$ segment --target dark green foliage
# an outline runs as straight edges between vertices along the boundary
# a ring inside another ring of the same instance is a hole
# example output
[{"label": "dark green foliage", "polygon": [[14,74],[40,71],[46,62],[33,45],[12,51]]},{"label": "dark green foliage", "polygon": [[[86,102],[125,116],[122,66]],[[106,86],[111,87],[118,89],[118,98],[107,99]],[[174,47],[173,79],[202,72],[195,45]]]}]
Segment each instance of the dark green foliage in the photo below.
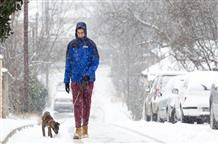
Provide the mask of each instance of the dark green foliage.
[{"label": "dark green foliage", "polygon": [[47,89],[45,89],[44,85],[43,85],[40,83],[35,75],[32,75],[30,79],[29,80],[29,92],[28,107],[28,111],[34,113],[41,113],[45,107],[46,105],[46,103],[48,99],[48,93]]},{"label": "dark green foliage", "polygon": [[21,10],[21,8],[23,4],[23,0],[0,0],[0,41],[2,42],[6,39],[12,34],[13,34],[13,32],[10,25],[11,21],[11,20],[10,16],[16,11]]}]

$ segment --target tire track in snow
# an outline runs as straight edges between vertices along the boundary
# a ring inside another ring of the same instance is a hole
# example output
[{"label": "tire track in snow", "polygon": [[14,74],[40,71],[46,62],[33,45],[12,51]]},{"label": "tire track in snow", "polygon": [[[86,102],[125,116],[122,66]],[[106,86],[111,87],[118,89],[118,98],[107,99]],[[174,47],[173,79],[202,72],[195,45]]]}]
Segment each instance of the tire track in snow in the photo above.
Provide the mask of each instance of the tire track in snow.
[{"label": "tire track in snow", "polygon": [[165,143],[165,142],[156,138],[150,136],[143,133],[137,131],[129,128],[127,127],[122,126],[114,124],[111,124],[112,126],[120,128],[128,131],[135,134],[139,135],[143,137],[145,137],[154,141],[158,143],[166,144]]}]

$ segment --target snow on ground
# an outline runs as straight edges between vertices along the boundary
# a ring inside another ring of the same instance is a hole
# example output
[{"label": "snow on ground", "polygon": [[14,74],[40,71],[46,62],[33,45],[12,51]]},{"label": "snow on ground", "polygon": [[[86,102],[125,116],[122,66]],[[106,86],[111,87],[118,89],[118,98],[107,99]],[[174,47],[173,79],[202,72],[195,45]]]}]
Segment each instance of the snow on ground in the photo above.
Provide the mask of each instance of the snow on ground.
[{"label": "snow on ground", "polygon": [[91,115],[96,115],[97,118],[103,120],[99,122],[109,123],[128,120],[128,116],[129,116],[126,105],[121,102],[120,101],[119,99],[115,97],[116,93],[114,86],[110,77],[110,68],[108,67],[101,67],[97,73],[97,78],[94,88],[92,100],[92,104]]},{"label": "snow on ground", "polygon": [[150,137],[151,139],[155,139],[157,143],[167,143],[172,144],[176,143],[187,144],[206,144],[204,143],[213,144],[217,144],[218,140],[218,131],[214,130],[211,129],[208,124],[186,124],[178,122],[179,123],[173,124],[166,122],[165,123],[149,122],[142,121],[134,122],[130,122],[118,123],[117,125],[124,128],[128,130],[134,131],[134,132],[146,137]]},{"label": "snow on ground", "polygon": [[[208,124],[188,124],[178,123],[174,124],[166,123],[146,122],[142,120],[143,121],[133,121],[129,119],[129,115],[126,106],[121,102],[113,97],[116,93],[111,80],[110,75],[110,68],[107,66],[102,66],[98,69],[97,76],[97,80],[95,84],[92,101],[92,106],[89,127],[89,138],[78,140],[73,140],[74,122],[73,114],[61,113],[54,114],[56,119],[61,123],[59,135],[55,135],[53,139],[46,137],[42,137],[41,127],[38,125],[32,128],[27,128],[16,134],[10,139],[8,143],[12,144],[21,143],[33,143],[42,144],[44,143],[49,144],[58,143],[56,144],[62,143],[66,144],[71,143],[134,143],[182,143],[182,144],[187,143],[204,143],[217,144],[218,140],[218,131],[212,130]],[[63,74],[59,76],[63,78]],[[57,79],[57,75],[55,79]]]},{"label": "snow on ground", "polygon": [[18,119],[20,120],[14,119],[0,119],[0,142],[4,140],[9,133],[16,128],[18,128],[22,126],[33,124],[36,124],[37,122],[37,121],[32,119],[30,120],[24,120]]}]

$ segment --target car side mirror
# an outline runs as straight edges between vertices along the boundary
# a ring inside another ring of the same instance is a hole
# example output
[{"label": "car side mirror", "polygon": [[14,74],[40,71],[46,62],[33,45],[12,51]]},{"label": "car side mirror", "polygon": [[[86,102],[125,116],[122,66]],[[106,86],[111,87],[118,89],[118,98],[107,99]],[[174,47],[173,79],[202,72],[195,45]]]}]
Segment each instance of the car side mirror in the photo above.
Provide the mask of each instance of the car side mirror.
[{"label": "car side mirror", "polygon": [[160,92],[159,96],[162,97],[163,94]]},{"label": "car side mirror", "polygon": [[173,88],[172,91],[173,94],[179,94],[179,90],[177,88]]}]

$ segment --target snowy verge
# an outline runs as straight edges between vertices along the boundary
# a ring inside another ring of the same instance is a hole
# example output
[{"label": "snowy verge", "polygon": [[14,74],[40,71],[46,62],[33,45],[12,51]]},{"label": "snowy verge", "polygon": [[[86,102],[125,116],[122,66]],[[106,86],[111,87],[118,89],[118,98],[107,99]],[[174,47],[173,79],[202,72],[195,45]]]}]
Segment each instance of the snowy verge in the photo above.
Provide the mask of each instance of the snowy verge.
[{"label": "snowy verge", "polygon": [[23,129],[23,128],[30,127],[38,123],[35,122],[37,121],[29,120],[25,120],[9,119],[0,119],[0,143],[4,144],[5,143],[6,143],[8,139],[16,133],[16,131],[19,131]]}]

